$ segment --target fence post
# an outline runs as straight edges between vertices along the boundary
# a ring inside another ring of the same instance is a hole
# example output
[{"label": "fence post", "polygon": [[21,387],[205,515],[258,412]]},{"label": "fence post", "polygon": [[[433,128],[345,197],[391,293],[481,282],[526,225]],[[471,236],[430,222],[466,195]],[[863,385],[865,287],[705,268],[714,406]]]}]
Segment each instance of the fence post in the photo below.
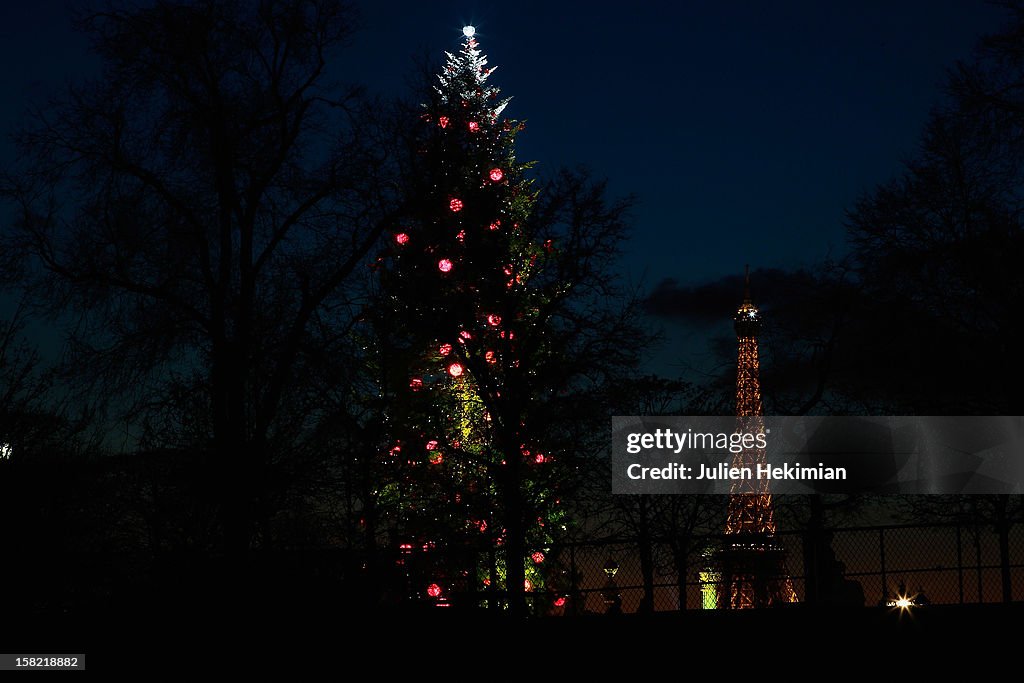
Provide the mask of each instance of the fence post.
[{"label": "fence post", "polygon": [[579,594],[577,568],[576,562],[575,543],[570,546],[570,573],[571,581],[570,604],[570,613],[574,615],[579,615],[579,606],[578,604]]},{"label": "fence post", "polygon": [[963,569],[962,546],[962,538],[961,527],[958,523],[956,527],[957,557],[958,591],[959,591],[959,603],[964,605],[964,578]]},{"label": "fence post", "polygon": [[889,597],[887,586],[886,573],[885,547],[884,536],[884,528],[879,528],[879,541],[880,563],[881,574],[882,594],[882,598],[883,604],[887,602]]},{"label": "fence post", "polygon": [[979,604],[983,603],[982,563],[981,551],[980,530],[976,523],[974,529],[975,552],[976,558],[977,590],[977,601]]}]

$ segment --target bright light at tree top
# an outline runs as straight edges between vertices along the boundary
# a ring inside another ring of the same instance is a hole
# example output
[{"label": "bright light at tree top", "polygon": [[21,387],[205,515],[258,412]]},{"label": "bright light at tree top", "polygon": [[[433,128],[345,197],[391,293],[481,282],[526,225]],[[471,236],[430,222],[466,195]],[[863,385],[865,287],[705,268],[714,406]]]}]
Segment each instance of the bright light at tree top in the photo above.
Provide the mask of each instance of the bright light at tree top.
[{"label": "bright light at tree top", "polygon": [[472,38],[475,34],[475,27],[471,25],[466,25],[468,26],[464,26],[462,30],[465,37]]}]

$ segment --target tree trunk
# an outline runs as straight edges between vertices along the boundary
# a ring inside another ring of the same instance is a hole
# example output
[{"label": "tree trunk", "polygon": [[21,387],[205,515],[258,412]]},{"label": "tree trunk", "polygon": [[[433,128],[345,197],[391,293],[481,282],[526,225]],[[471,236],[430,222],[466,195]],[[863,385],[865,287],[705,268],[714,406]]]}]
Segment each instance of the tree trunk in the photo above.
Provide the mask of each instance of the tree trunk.
[{"label": "tree trunk", "polygon": [[506,449],[506,462],[502,474],[502,496],[504,504],[506,536],[505,543],[506,585],[508,596],[510,614],[515,617],[524,617],[528,614],[525,599],[525,576],[524,559],[526,555],[526,529],[523,505],[519,484],[521,475],[522,457],[518,450]]},{"label": "tree trunk", "polygon": [[1002,598],[1004,603],[1012,603],[1012,577],[1010,567],[1009,533],[1012,523],[1010,519],[1010,497],[1007,493],[999,496],[995,499],[996,527],[1000,556],[1000,562],[1002,585]]},{"label": "tree trunk", "polygon": [[654,566],[652,540],[650,536],[650,529],[648,517],[648,498],[644,495],[640,495],[638,509],[638,548],[644,592],[638,610],[642,613],[650,613],[654,611]]},{"label": "tree trunk", "polygon": [[1002,594],[1003,602],[1008,603],[1012,602],[1012,578],[1010,566],[1010,559],[1009,536],[1010,524],[1004,521],[999,524],[998,531],[998,536],[1002,582]]},{"label": "tree trunk", "polygon": [[677,584],[678,596],[677,603],[679,611],[686,611],[688,608],[688,592],[687,588],[688,564],[688,555],[687,550],[690,546],[690,541],[689,537],[680,537],[673,541],[672,553],[677,577]]},{"label": "tree trunk", "polygon": [[824,533],[824,507],[821,495],[815,494],[810,496],[810,516],[803,538],[803,558],[805,583],[804,598],[805,604],[814,605],[819,603],[821,597],[822,567],[820,566],[823,553]]}]

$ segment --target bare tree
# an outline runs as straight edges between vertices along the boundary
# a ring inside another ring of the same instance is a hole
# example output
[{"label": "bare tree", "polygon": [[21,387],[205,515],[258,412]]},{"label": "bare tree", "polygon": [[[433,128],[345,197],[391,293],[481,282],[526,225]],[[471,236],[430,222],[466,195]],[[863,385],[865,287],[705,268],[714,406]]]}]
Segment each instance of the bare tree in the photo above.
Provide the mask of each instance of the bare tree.
[{"label": "bare tree", "polygon": [[218,493],[224,547],[236,555],[247,551],[258,530],[265,546],[272,538],[268,521],[289,469],[320,414],[308,378],[350,353],[344,332],[351,321],[349,284],[389,216],[391,186],[380,178],[389,160],[371,124],[359,89],[332,84],[327,73],[342,64],[332,58],[351,32],[354,17],[346,3],[330,0],[249,3],[204,1],[192,3],[167,2],[90,14],[80,21],[104,67],[100,78],[70,89],[63,98],[39,110],[18,137],[22,162],[3,177],[3,194],[18,210],[16,225],[3,236],[3,250],[31,262],[25,275],[29,291],[54,312],[75,319],[70,366],[88,393],[113,396],[135,428],[139,445],[197,448],[205,455],[205,476]]}]

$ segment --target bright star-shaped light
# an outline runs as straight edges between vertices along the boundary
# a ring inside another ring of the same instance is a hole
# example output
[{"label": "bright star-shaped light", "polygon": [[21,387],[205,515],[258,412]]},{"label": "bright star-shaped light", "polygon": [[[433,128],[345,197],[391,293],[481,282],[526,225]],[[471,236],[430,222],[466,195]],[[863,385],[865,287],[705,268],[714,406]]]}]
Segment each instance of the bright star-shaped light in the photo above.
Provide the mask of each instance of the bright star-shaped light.
[{"label": "bright star-shaped light", "polygon": [[465,37],[472,38],[475,34],[475,27],[471,25],[466,25],[468,26],[464,26],[462,30]]}]

